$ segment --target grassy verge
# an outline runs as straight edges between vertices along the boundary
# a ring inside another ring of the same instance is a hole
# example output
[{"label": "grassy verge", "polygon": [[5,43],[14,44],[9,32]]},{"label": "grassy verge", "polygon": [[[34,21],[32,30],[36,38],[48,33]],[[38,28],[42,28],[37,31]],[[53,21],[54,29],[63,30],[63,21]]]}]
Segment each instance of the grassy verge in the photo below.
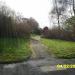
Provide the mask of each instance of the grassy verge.
[{"label": "grassy verge", "polygon": [[50,54],[50,52],[54,54],[55,54],[56,57],[61,58],[75,58],[75,42],[64,41],[62,40],[48,39],[41,39],[42,43],[46,45],[49,49],[48,51]]},{"label": "grassy verge", "polygon": [[24,59],[27,59],[28,56],[30,56],[31,52],[30,48],[29,45],[30,47],[29,40],[30,39],[20,38],[0,38],[0,62],[4,62],[17,61]]}]

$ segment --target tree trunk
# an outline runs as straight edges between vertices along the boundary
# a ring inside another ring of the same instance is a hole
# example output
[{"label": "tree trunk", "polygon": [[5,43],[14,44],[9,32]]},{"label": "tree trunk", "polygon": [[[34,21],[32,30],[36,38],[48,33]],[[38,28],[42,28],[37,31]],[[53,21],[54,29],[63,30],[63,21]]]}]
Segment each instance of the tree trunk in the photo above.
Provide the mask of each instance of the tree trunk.
[{"label": "tree trunk", "polygon": [[59,13],[57,4],[57,0],[55,0],[56,10],[57,15],[58,25],[60,31],[60,22],[59,19],[60,21],[59,16],[60,18]]},{"label": "tree trunk", "polygon": [[75,17],[75,6],[74,8],[75,4],[74,6],[75,2],[74,4],[75,1],[73,0],[73,12]]}]

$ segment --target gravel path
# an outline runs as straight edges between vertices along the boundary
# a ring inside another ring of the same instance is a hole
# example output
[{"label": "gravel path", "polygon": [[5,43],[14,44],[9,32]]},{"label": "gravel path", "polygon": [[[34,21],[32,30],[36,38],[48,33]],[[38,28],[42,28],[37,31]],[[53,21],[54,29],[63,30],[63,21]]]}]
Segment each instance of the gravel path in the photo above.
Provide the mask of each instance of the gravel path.
[{"label": "gravel path", "polygon": [[58,64],[75,64],[75,59],[57,59],[52,56],[54,55],[49,55],[46,51],[47,48],[38,41],[40,40],[31,40],[32,54],[31,58],[27,61],[21,63],[7,64],[6,65],[0,64],[0,75],[75,75],[75,69],[65,69],[61,68],[63,69],[60,68],[59,71],[56,66]]}]

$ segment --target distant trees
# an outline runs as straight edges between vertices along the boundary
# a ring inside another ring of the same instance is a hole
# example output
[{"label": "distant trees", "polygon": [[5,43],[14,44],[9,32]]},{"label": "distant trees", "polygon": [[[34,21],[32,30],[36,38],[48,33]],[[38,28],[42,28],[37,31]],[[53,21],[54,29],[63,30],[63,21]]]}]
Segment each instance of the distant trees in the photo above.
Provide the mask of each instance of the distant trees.
[{"label": "distant trees", "polygon": [[41,28],[39,26],[38,22],[34,19],[32,17],[28,20],[30,21],[30,25],[32,30],[32,34],[35,34],[40,35],[41,33]]},{"label": "distant trees", "polygon": [[19,21],[16,22],[15,27],[16,35],[19,37],[27,37],[28,36],[29,37],[31,33],[31,28],[29,24],[29,19],[25,18],[20,18]]},{"label": "distant trees", "polygon": [[[53,8],[50,13],[49,15],[51,16],[52,21],[56,23],[53,23],[53,27],[49,29],[48,27],[49,30],[48,31],[49,35],[48,33],[48,38],[61,39],[67,40],[71,40],[75,41],[75,0],[53,0]],[[44,36],[46,36],[45,33]]]},{"label": "distant trees", "polygon": [[63,27],[62,26],[60,30],[61,34],[59,36],[59,30],[58,26],[55,26],[49,29],[48,27],[43,28],[43,34],[42,32],[43,37],[53,39],[59,39],[68,40],[75,41],[75,16],[72,17],[68,19],[64,22]]},{"label": "distant trees", "polygon": [[2,3],[0,3],[0,37],[29,37],[31,33],[35,33],[39,34],[40,32],[39,33],[40,29],[39,31],[39,25],[35,19],[31,18],[25,18],[20,15],[15,14],[15,12],[10,9],[8,8],[10,7],[8,7]]}]

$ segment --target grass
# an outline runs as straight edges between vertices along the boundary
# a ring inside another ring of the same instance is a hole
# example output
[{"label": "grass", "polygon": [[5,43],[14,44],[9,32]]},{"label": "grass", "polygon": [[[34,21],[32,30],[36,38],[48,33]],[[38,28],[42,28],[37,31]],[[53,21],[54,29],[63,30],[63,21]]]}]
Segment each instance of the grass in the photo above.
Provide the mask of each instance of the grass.
[{"label": "grass", "polygon": [[0,62],[4,62],[17,61],[24,59],[28,59],[26,58],[29,57],[31,53],[30,47],[28,46],[30,46],[29,43],[29,39],[21,38],[0,38]]},{"label": "grass", "polygon": [[75,58],[75,42],[65,41],[61,40],[49,39],[41,39],[42,43],[46,45],[49,49],[48,51],[49,53],[53,53],[56,57],[61,58]]}]

